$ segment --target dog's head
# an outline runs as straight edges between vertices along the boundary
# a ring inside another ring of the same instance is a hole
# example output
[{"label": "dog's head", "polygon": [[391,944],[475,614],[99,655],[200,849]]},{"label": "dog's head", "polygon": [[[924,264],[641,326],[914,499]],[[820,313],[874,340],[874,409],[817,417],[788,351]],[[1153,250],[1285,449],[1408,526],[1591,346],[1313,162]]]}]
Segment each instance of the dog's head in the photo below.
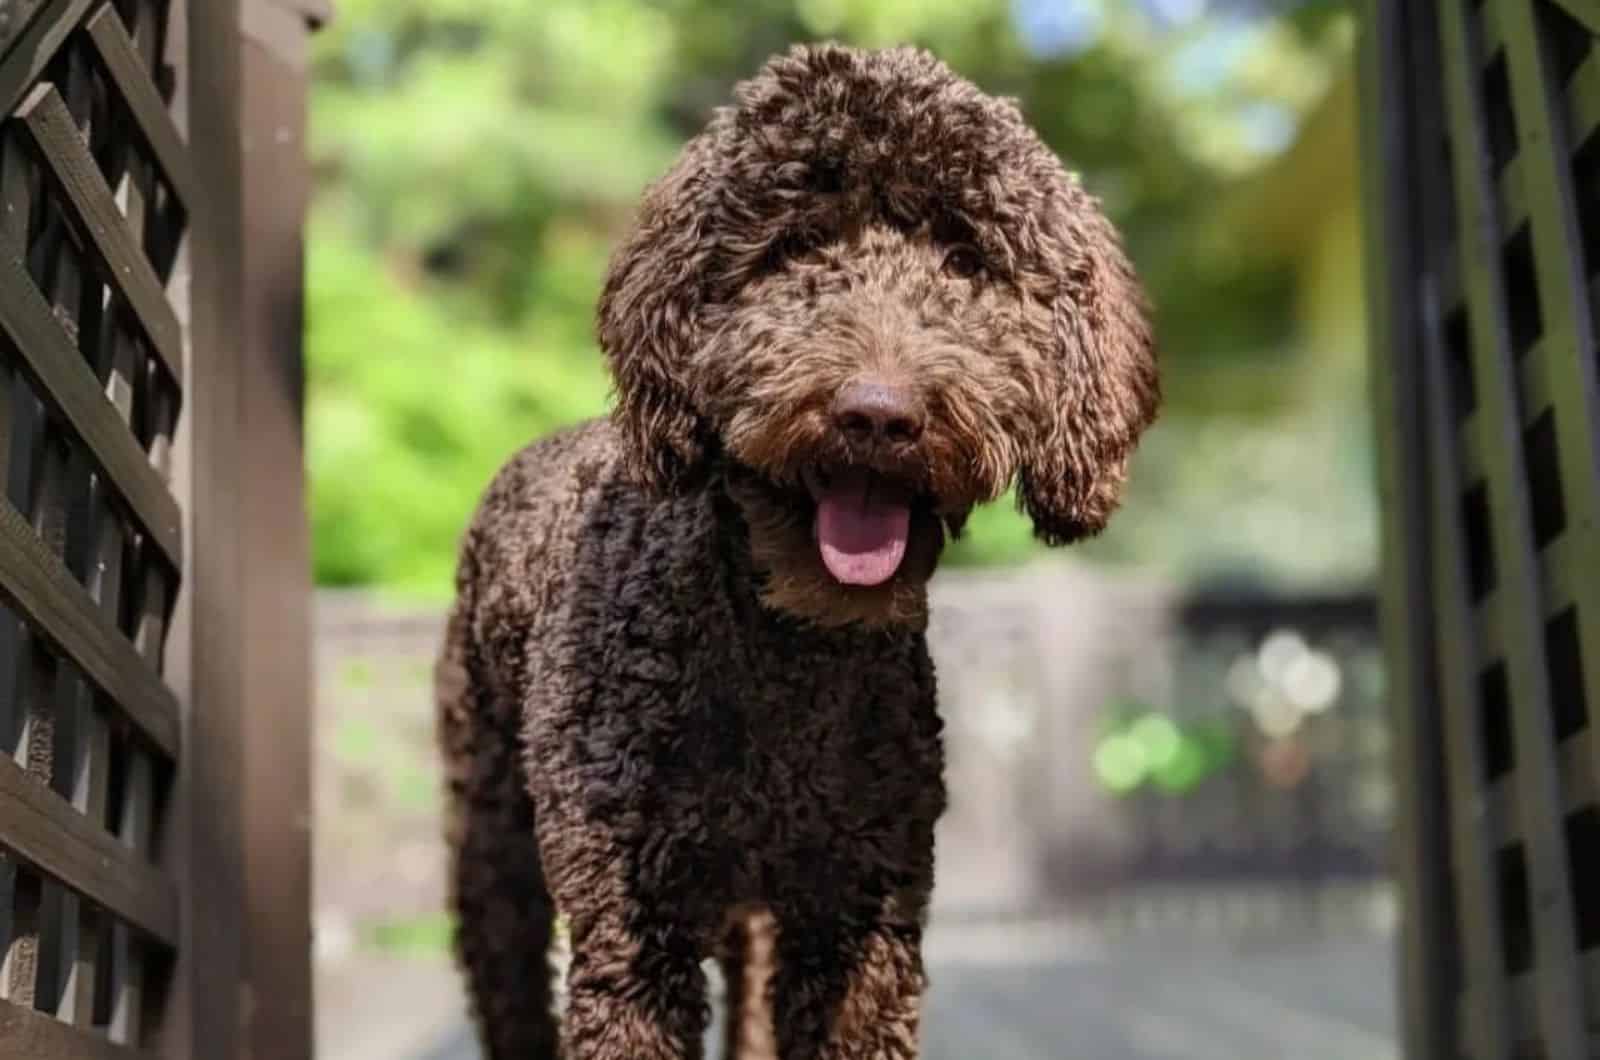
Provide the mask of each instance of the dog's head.
[{"label": "dog's head", "polygon": [[634,474],[666,492],[720,474],[744,510],[767,603],[825,624],[915,625],[925,618],[926,586],[948,532],[958,532],[971,508],[1014,487],[1041,540],[1057,545],[1099,532],[1116,506],[1129,456],[1159,404],[1156,363],[1141,290],[1111,226],[1093,200],[1027,126],[1013,102],[987,96],[925,52],[906,48],[871,53],[825,44],[795,48],[740,86],[666,176],[647,192],[635,229],[613,257],[599,308],[599,335],[617,386],[616,419]]}]

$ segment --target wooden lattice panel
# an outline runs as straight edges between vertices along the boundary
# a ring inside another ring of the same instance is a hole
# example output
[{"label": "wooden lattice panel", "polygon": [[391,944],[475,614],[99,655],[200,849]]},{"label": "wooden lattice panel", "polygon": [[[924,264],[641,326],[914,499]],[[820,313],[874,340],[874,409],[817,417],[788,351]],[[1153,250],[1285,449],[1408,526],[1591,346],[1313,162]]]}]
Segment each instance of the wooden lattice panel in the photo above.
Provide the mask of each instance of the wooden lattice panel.
[{"label": "wooden lattice panel", "polygon": [[186,223],[189,156],[168,111],[173,81],[163,61],[168,19],[166,0],[49,0],[4,6],[11,17],[0,29],[0,214],[0,571],[0,983],[0,1056],[130,1057],[153,1039],[179,930],[179,900],[162,851],[170,789],[179,750],[179,705],[161,675],[163,644],[183,559],[180,511],[167,482],[183,374],[184,330],[166,289]]},{"label": "wooden lattice panel", "polygon": [[1413,788],[1407,829],[1409,909],[1419,923],[1408,936],[1412,1054],[1480,1059],[1600,1057],[1600,735],[1592,719],[1600,707],[1600,396],[1595,321],[1600,245],[1600,6],[1589,0],[1409,0],[1368,5],[1367,97],[1377,398],[1385,445],[1387,624],[1403,710],[1400,768]]}]

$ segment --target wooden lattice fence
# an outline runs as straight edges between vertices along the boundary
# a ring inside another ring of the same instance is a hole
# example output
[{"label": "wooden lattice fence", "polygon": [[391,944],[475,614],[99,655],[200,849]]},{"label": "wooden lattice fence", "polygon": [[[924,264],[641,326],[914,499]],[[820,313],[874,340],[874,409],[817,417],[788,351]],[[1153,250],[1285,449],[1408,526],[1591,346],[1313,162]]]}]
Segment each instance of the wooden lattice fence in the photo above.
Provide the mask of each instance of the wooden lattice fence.
[{"label": "wooden lattice fence", "polygon": [[1365,4],[1364,70],[1375,398],[1382,437],[1385,526],[1385,623],[1396,705],[1406,939],[1407,1055],[1416,1058],[1600,1057],[1600,738],[1592,718],[1600,705],[1600,407],[1594,300],[1600,255],[1600,7],[1588,0],[1376,0]]},{"label": "wooden lattice fence", "polygon": [[[281,369],[298,364],[298,315],[304,44],[309,12],[270,2],[184,4],[179,0],[12,0],[0,3],[0,626],[0,1056],[24,1057],[309,1055],[305,838],[304,639],[254,645],[251,635],[282,630],[289,610],[305,603],[296,387]],[[242,752],[263,699],[247,679],[271,664],[280,747],[266,747],[258,765],[282,767],[272,807]],[[252,147],[251,121],[273,119],[277,154]],[[241,469],[269,454],[289,467],[242,484]],[[252,161],[279,167],[269,192],[247,177]]]}]

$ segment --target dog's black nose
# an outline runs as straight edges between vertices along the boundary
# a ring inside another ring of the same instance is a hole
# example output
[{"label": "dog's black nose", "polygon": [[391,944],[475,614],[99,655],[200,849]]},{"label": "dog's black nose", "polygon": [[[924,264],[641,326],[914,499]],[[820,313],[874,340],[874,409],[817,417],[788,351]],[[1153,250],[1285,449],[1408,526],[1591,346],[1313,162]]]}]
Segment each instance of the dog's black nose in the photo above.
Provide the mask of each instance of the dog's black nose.
[{"label": "dog's black nose", "polygon": [[858,381],[846,385],[837,394],[831,408],[834,424],[852,444],[908,444],[916,441],[922,435],[925,414],[922,404],[910,388],[873,381]]}]

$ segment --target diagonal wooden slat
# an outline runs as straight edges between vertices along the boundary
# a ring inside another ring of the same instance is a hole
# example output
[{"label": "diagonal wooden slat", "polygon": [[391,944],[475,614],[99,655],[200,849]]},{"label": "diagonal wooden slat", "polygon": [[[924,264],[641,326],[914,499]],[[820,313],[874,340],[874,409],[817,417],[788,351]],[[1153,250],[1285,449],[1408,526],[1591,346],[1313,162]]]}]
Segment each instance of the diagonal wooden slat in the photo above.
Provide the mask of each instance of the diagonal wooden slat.
[{"label": "diagonal wooden slat", "polygon": [[53,0],[33,18],[27,29],[0,58],[0,114],[9,114],[25,96],[70,34],[76,27],[93,0]]},{"label": "diagonal wooden slat", "polygon": [[106,908],[147,935],[170,947],[178,938],[178,901],[174,886],[149,863],[8,758],[0,757],[0,845],[14,856]]},{"label": "diagonal wooden slat", "polygon": [[34,17],[42,5],[42,0],[7,0],[6,4],[0,6],[0,58],[5,55],[14,41],[19,37],[32,25]]},{"label": "diagonal wooden slat", "polygon": [[104,694],[115,703],[158,749],[169,757],[175,757],[180,742],[177,698],[122,634],[108,622],[58,558],[52,555],[9,502],[0,501],[0,592],[37,632],[57,644]]},{"label": "diagonal wooden slat", "polygon": [[[1526,356],[1516,361],[1515,370],[1520,394],[1519,421],[1524,428],[1530,427],[1550,406],[1547,375],[1543,370],[1545,355],[1543,343],[1536,343]],[[1483,475],[1482,458],[1477,448],[1479,439],[1485,435],[1478,425],[1478,412],[1463,418],[1460,429],[1463,444],[1468,451],[1464,476],[1469,483],[1476,480]]]},{"label": "diagonal wooden slat", "polygon": [[[1482,122],[1475,51],[1468,29],[1465,4],[1449,2],[1438,5],[1456,196],[1460,219],[1460,270],[1467,299],[1472,368],[1480,398],[1480,445],[1489,487],[1489,506],[1515,746],[1518,820],[1533,900],[1530,911],[1539,977],[1539,1035],[1548,1056],[1583,1056],[1585,1034],[1571,895],[1568,889],[1561,803],[1553,742],[1550,736],[1550,689],[1544,661],[1539,583],[1509,328],[1504,301],[1500,231],[1486,135]],[[1454,498],[1440,515],[1456,511]],[[1467,761],[1457,768],[1475,768],[1479,763]],[[1478,725],[1473,715],[1463,722]]]},{"label": "diagonal wooden slat", "polygon": [[[1572,605],[1576,597],[1577,588],[1574,584],[1573,566],[1566,558],[1571,543],[1564,537],[1558,537],[1546,547],[1540,558],[1539,569],[1539,591],[1546,617],[1551,617]],[[1504,654],[1503,609],[1496,593],[1492,592],[1478,605],[1477,624],[1480,650],[1484,658],[1497,658]]]},{"label": "diagonal wooden slat", "polygon": [[1508,231],[1515,231],[1526,219],[1527,204],[1526,199],[1526,184],[1519,155],[1510,161],[1501,175],[1499,186],[1499,200],[1503,227]]},{"label": "diagonal wooden slat", "polygon": [[1480,3],[1471,5],[1476,24],[1476,29],[1480,36],[1481,47],[1478,54],[1481,61],[1489,62],[1503,44],[1502,31],[1499,8],[1496,4]]},{"label": "diagonal wooden slat", "polygon": [[1600,34],[1600,0],[1548,0],[1555,6],[1561,8],[1596,34]]},{"label": "diagonal wooden slat", "polygon": [[[1534,1025],[1533,1014],[1537,1006],[1538,983],[1532,973],[1517,977],[1513,984],[1515,999],[1512,1006],[1521,1014],[1522,1023],[1530,1027]],[[1586,979],[1591,984],[1600,983],[1600,953],[1591,951],[1583,955]],[[1572,1060],[1589,1060],[1600,1055],[1600,1029],[1588,1033],[1586,1051]],[[1536,1042],[1529,1041],[1515,1060],[1556,1060],[1553,1056],[1540,1050]],[[1474,1014],[1473,1009],[1474,999],[1464,995],[1460,1000],[1459,1018],[1469,1026]],[[1600,999],[1600,988],[1590,986],[1590,994]],[[1476,1053],[1464,1052],[1461,1056],[1470,1060],[1476,1060]]]},{"label": "diagonal wooden slat", "polygon": [[19,361],[33,381],[41,399],[74,430],[121,495],[133,515],[174,570],[182,567],[181,517],[177,503],[108,400],[19,261],[0,256],[0,327],[20,355]]},{"label": "diagonal wooden slat", "polygon": [[1565,91],[1565,102],[1568,109],[1571,140],[1574,147],[1586,139],[1600,126],[1600,48],[1591,48],[1588,55],[1573,73],[1570,82]]},{"label": "diagonal wooden slat", "polygon": [[117,207],[113,195],[55,86],[46,82],[33,89],[16,113],[72,208],[66,212],[85,237],[86,248],[95,255],[107,281],[122,294],[172,381],[183,380],[181,326],[160,282]]},{"label": "diagonal wooden slat", "polygon": [[[1574,810],[1600,802],[1600,780],[1588,772],[1588,759],[1594,752],[1592,744],[1600,740],[1600,733],[1592,729],[1587,729],[1558,747],[1558,768],[1567,807]],[[1511,777],[1501,777],[1490,787],[1483,802],[1484,816],[1479,825],[1489,836],[1514,837],[1517,817],[1516,794]]]},{"label": "diagonal wooden slat", "polygon": [[149,1057],[149,1053],[110,1043],[98,1035],[72,1027],[30,1009],[0,999],[0,1056],[22,1058],[30,1060],[139,1060]]},{"label": "diagonal wooden slat", "polygon": [[193,204],[193,187],[188,155],[165,104],[145,69],[134,44],[116,11],[110,4],[105,4],[88,21],[87,28],[99,59],[117,88],[164,176],[185,206]]},{"label": "diagonal wooden slat", "polygon": [[94,0],[50,0],[49,5],[31,21],[25,33],[13,41],[11,45],[0,57],[0,114],[9,114],[27,94],[83,17]]}]

